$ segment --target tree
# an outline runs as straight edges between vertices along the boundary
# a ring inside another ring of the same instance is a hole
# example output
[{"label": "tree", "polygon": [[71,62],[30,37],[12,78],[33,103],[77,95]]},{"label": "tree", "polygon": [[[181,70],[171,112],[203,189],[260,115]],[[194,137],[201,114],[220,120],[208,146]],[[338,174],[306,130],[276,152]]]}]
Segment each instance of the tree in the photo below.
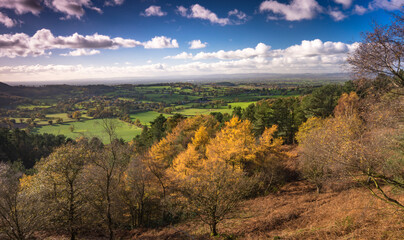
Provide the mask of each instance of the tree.
[{"label": "tree", "polygon": [[388,76],[392,85],[397,88],[404,88],[404,75],[403,71],[404,57],[404,13],[402,10],[390,26],[381,26],[375,23],[371,32],[362,33],[362,41],[353,53],[350,54],[347,60],[353,72],[358,80],[363,79],[375,78],[377,75],[382,74]]},{"label": "tree", "polygon": [[58,124],[62,124],[63,123],[63,119],[62,118],[58,118],[56,122]]},{"label": "tree", "polygon": [[77,120],[78,121],[79,121],[82,115],[83,114],[79,111],[76,111],[72,113],[72,118]]},{"label": "tree", "polygon": [[250,121],[246,120],[242,121],[237,117],[233,117],[230,121],[225,123],[225,126],[209,144],[207,147],[207,157],[211,159],[219,159],[223,160],[234,167],[239,168],[244,168],[246,165],[246,163],[254,158],[253,150],[255,145],[255,139],[252,133],[252,126]]},{"label": "tree", "polygon": [[217,224],[227,217],[229,213],[233,211],[241,200],[249,193],[253,184],[252,183],[251,178],[247,178],[241,169],[234,169],[226,164],[225,162],[218,160],[205,160],[202,165],[199,171],[194,171],[185,177],[179,184],[179,190],[187,200],[187,206],[191,212],[196,213],[199,218],[210,227],[211,235],[215,236],[218,234],[217,229]]},{"label": "tree", "polygon": [[89,197],[94,208],[99,214],[107,227],[110,240],[114,239],[114,232],[116,220],[113,214],[114,213],[113,209],[117,201],[117,191],[120,179],[128,163],[132,153],[129,148],[116,139],[110,144],[105,146],[101,149],[98,149],[96,154],[90,160],[86,170],[88,183],[94,191],[90,192]]},{"label": "tree", "polygon": [[75,240],[79,230],[82,217],[86,214],[85,199],[85,192],[89,190],[84,182],[84,167],[91,155],[90,151],[80,144],[75,145],[69,144],[55,150],[49,157],[40,161],[36,167],[38,172],[34,177],[39,178],[42,186],[44,185],[42,193],[47,202],[52,210],[52,214],[58,224],[57,229],[66,228],[70,235],[70,240]]},{"label": "tree", "polygon": [[119,188],[120,193],[119,194],[121,200],[126,207],[129,214],[129,224],[131,228],[145,225],[145,216],[147,212],[151,212],[150,208],[151,206],[151,200],[155,194],[153,187],[152,174],[144,163],[145,156],[140,155],[132,156],[132,157],[130,162],[122,177],[121,185]]},{"label": "tree", "polygon": [[42,223],[41,218],[44,212],[38,211],[38,207],[42,204],[38,204],[32,205],[39,200],[23,190],[24,186],[21,186],[19,180],[22,175],[21,171],[16,168],[16,165],[12,166],[0,162],[0,239],[4,233],[8,239],[17,240],[23,240],[30,239],[35,231],[40,229]]},{"label": "tree", "polygon": [[316,89],[310,95],[303,97],[302,104],[303,110],[307,118],[314,117],[318,117],[325,118],[331,115],[334,109],[343,90],[341,86],[333,84],[328,84]]}]

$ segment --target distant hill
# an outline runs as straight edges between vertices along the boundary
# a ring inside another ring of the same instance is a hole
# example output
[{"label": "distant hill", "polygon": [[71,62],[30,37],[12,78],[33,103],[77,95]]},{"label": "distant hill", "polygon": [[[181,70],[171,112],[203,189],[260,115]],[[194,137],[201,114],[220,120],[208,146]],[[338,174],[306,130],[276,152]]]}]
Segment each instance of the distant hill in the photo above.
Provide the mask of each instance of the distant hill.
[{"label": "distant hill", "polygon": [[13,88],[13,87],[7,84],[0,82],[0,92],[9,90]]}]

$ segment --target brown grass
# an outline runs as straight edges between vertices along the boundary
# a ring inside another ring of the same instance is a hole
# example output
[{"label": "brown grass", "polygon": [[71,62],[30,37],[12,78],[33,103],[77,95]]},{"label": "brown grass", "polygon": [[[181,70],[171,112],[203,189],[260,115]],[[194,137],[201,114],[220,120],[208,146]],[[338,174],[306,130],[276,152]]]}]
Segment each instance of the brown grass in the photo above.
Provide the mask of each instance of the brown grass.
[{"label": "brown grass", "polygon": [[[404,213],[389,205],[371,196],[367,190],[360,188],[354,188],[338,192],[331,192],[316,194],[313,187],[305,181],[298,181],[286,185],[276,194],[245,201],[239,210],[232,217],[219,224],[219,231],[223,236],[217,239],[225,239],[224,235],[233,239],[274,239],[277,235],[281,239],[397,239],[403,239],[404,233]],[[184,223],[171,227],[160,229],[134,231],[131,239],[209,239],[209,232],[207,227],[195,220]],[[404,195],[396,196],[403,202]]]}]

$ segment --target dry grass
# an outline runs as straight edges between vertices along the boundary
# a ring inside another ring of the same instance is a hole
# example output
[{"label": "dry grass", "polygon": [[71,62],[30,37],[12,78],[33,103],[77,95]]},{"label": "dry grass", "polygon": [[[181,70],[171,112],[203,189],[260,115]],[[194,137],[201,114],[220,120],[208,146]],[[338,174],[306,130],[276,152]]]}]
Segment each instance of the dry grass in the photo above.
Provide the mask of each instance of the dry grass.
[{"label": "dry grass", "polygon": [[[245,201],[237,213],[229,219],[219,225],[219,232],[231,239],[274,239],[278,236],[282,239],[403,239],[404,233],[404,213],[391,206],[372,197],[367,190],[360,188],[354,188],[338,192],[331,192],[316,194],[313,187],[304,181],[300,181],[287,184],[276,194]],[[209,232],[207,227],[196,221],[190,221],[173,227],[143,231],[139,230],[133,232],[132,239],[209,239]],[[398,197],[404,201],[404,194]]]}]

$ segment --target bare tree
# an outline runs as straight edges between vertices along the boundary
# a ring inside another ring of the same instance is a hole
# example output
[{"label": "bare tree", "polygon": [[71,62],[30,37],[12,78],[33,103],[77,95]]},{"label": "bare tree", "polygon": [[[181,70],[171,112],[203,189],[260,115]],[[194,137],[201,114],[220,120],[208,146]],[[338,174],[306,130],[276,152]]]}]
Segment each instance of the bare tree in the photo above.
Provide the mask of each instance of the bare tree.
[{"label": "bare tree", "polygon": [[363,33],[361,42],[356,50],[348,57],[347,61],[350,65],[352,71],[357,79],[369,79],[381,74],[388,76],[393,86],[397,88],[401,88],[404,87],[404,74],[403,70],[404,64],[404,12],[402,11],[395,17],[395,21],[389,26],[382,26],[374,23],[373,30],[374,31]]},{"label": "bare tree", "polygon": [[40,219],[41,215],[38,209],[41,204],[37,204],[33,207],[33,203],[39,200],[31,197],[34,195],[21,191],[20,182],[19,180],[22,175],[22,173],[8,165],[0,162],[0,239],[5,239],[22,240],[29,239],[33,234],[36,229],[37,231],[42,223]]},{"label": "bare tree", "polygon": [[90,200],[94,203],[94,207],[100,213],[101,217],[107,225],[110,240],[114,239],[114,228],[115,222],[112,209],[115,203],[114,194],[123,173],[130,159],[131,153],[127,147],[127,146],[118,141],[116,136],[116,124],[113,119],[102,119],[101,125],[108,136],[111,143],[100,149],[90,161],[88,168],[89,178],[90,183],[94,186],[95,191],[92,197],[99,198]]}]

